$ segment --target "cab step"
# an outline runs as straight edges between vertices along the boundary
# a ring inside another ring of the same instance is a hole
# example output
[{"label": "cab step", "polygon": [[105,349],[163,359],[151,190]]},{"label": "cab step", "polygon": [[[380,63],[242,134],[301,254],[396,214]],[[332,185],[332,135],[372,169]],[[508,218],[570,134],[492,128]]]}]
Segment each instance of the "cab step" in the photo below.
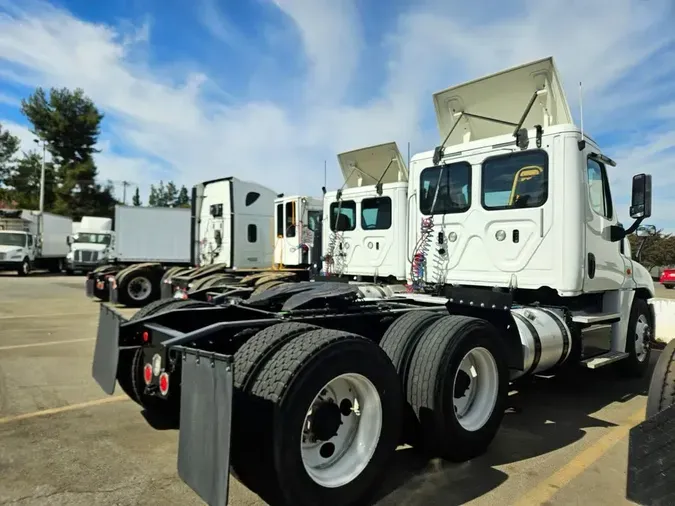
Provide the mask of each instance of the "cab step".
[{"label": "cab step", "polygon": [[626,352],[610,351],[606,352],[606,353],[589,358],[581,361],[582,366],[591,369],[595,369],[611,364],[628,357],[630,355]]},{"label": "cab step", "polygon": [[572,312],[572,322],[583,324],[595,324],[602,323],[606,324],[619,322],[621,317],[621,313],[604,313],[600,312],[596,313],[590,313],[582,311],[576,311]]}]

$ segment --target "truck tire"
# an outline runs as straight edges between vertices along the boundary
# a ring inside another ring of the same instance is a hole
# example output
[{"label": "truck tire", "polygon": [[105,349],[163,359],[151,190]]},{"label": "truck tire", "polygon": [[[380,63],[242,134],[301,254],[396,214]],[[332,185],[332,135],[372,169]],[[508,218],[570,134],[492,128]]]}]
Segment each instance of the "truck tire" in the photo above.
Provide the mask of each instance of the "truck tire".
[{"label": "truck tire", "polygon": [[[408,376],[408,371],[413,353],[423,333],[435,322],[442,317],[444,313],[420,310],[410,312],[396,319],[386,330],[380,342],[380,346],[390,358],[398,374],[402,387],[404,393],[407,387],[406,383]],[[402,418],[403,422],[401,443],[417,446],[419,438],[417,420],[414,412],[409,403],[405,402],[403,406]]]},{"label": "truck tire", "polygon": [[[236,437],[249,445],[246,469],[240,469],[238,475],[241,481],[269,504],[283,504],[297,506],[315,506],[320,503],[338,506],[355,504],[373,491],[394,453],[399,439],[402,398],[398,377],[387,355],[372,340],[337,330],[320,329],[310,331],[288,342],[265,363],[250,388],[251,397],[232,408],[249,422]],[[342,438],[332,439],[339,431]]]},{"label": "truck tire", "polygon": [[30,261],[28,257],[27,257],[22,260],[21,264],[17,270],[17,274],[22,277],[27,276],[30,274],[31,269],[31,265]]},{"label": "truck tire", "polygon": [[[145,383],[143,377],[143,348],[138,348],[133,350],[134,354],[131,363],[129,376],[131,379],[131,389],[133,393],[133,399],[147,411],[164,418],[177,421],[180,408],[180,388],[172,387],[167,399],[163,399],[150,395],[145,394]],[[154,307],[158,309],[151,314],[157,314],[172,310],[181,309],[186,309],[192,307],[209,307],[213,304],[198,301],[186,300],[176,300],[164,299],[156,303],[163,302],[166,304],[158,304]],[[150,315],[147,313],[137,319]]]},{"label": "truck tire", "polygon": [[457,462],[469,460],[483,453],[492,441],[504,415],[508,393],[509,374],[502,342],[495,328],[485,320],[465,316],[451,315],[442,318],[430,326],[421,337],[412,357],[407,382],[407,399],[412,407],[420,425],[420,446],[425,453]]},{"label": "truck tire", "polygon": [[645,375],[649,367],[651,352],[651,342],[653,334],[653,327],[652,316],[647,301],[641,298],[635,298],[632,305],[627,331],[625,350],[630,356],[618,362],[618,370],[622,376],[630,378],[638,378]]},{"label": "truck tire", "polygon": [[53,274],[58,274],[62,272],[63,271],[64,263],[62,258],[52,260],[49,264],[48,271],[49,272]]},{"label": "truck tire", "polygon": [[126,272],[119,282],[118,289],[118,301],[125,306],[134,307],[141,307],[159,298],[159,288],[157,274],[151,268],[142,267],[137,269],[132,269]]},{"label": "truck tire", "polygon": [[675,340],[673,340],[663,349],[655,366],[651,379],[649,387],[646,409],[646,419],[651,417],[675,404]]}]

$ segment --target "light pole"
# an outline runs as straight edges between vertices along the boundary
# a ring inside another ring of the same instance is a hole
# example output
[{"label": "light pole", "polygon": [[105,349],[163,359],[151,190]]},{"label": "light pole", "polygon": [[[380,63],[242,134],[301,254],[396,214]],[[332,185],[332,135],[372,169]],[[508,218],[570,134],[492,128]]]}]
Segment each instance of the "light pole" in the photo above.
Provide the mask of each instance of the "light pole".
[{"label": "light pole", "polygon": [[[40,180],[39,206],[39,213],[43,215],[44,209],[44,200],[45,188],[44,190],[45,182],[45,170],[46,148],[46,142],[42,139],[42,148],[43,148],[41,169]],[[39,139],[34,139],[35,143],[39,144],[41,140]]]}]

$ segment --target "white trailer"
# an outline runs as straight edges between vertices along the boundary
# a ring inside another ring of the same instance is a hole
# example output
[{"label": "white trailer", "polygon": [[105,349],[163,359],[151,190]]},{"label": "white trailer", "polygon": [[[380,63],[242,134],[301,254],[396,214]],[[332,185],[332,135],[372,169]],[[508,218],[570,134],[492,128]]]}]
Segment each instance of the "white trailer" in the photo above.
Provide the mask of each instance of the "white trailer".
[{"label": "white trailer", "polygon": [[28,275],[32,269],[46,269],[53,273],[62,272],[69,249],[68,239],[72,231],[72,219],[67,217],[51,213],[28,210],[19,210],[1,209],[0,214],[0,270],[15,270],[21,276]]}]

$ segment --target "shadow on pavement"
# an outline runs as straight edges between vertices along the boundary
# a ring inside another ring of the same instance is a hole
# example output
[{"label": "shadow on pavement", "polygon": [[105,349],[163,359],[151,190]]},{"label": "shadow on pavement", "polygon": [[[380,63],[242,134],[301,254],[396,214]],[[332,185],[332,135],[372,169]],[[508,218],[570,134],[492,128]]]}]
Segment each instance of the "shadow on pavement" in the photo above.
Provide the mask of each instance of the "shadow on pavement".
[{"label": "shadow on pavement", "polygon": [[582,439],[586,433],[584,429],[595,427],[609,428],[616,425],[596,418],[590,415],[613,403],[623,403],[637,396],[646,396],[651,372],[659,354],[657,350],[652,355],[649,373],[637,381],[618,378],[615,368],[609,367],[593,371],[586,369],[574,370],[550,379],[537,378],[518,386],[518,393],[510,397],[510,404],[496,438],[485,455],[466,463],[455,464],[436,459],[426,460],[412,449],[400,449],[383,485],[377,496],[377,506],[391,506],[402,504],[433,506],[448,506],[464,504],[489,492],[508,480],[509,475],[494,467],[543,455],[565,447]]}]

